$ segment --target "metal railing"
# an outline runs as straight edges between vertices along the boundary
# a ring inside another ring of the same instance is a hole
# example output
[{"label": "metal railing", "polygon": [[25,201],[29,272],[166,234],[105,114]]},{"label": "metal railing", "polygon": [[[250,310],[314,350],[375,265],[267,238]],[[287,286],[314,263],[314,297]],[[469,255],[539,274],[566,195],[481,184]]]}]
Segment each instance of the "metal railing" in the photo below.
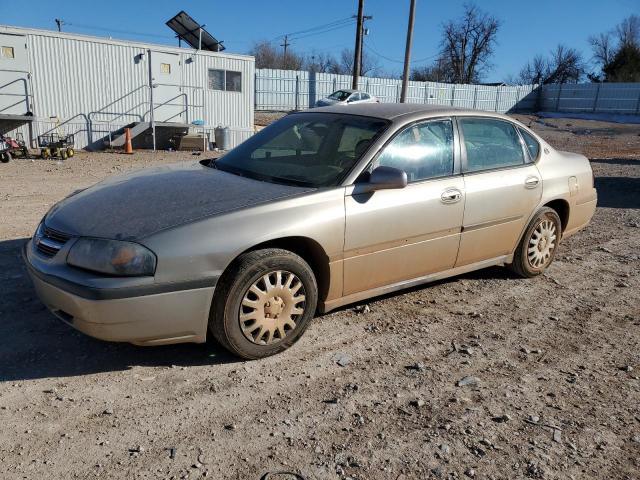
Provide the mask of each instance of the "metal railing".
[{"label": "metal railing", "polygon": [[[27,78],[17,78],[2,85],[0,85],[0,97],[17,97],[21,100],[9,105],[3,105],[4,102],[0,102],[0,113],[4,113],[6,111],[23,103],[25,104],[25,110],[19,114],[23,115],[27,112],[31,111],[33,102],[33,96],[30,92],[28,79],[29,77],[29,73],[24,71],[16,70],[6,70],[4,69],[1,71],[11,73],[18,73],[27,75]],[[8,92],[5,90],[17,83],[22,83],[24,86],[24,92],[17,93],[13,92]]]}]

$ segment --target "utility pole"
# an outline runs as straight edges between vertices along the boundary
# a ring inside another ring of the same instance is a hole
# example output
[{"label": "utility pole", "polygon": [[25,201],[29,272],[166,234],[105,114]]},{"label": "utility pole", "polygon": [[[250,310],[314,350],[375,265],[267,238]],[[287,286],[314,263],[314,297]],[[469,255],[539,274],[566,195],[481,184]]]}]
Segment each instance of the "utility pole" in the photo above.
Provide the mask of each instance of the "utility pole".
[{"label": "utility pole", "polygon": [[287,51],[288,47],[291,43],[288,40],[288,35],[284,35],[284,43],[280,45],[284,48],[283,59],[283,68],[286,69],[287,67]]},{"label": "utility pole", "polygon": [[352,89],[358,89],[358,82],[361,71],[362,44],[363,22],[364,0],[359,0],[358,7],[355,47],[354,54]]},{"label": "utility pole", "polygon": [[365,22],[368,20],[372,20],[374,16],[367,15],[363,15],[362,32],[360,38],[360,75],[364,74],[363,73],[364,51],[363,42],[364,44],[364,36],[368,35],[368,30],[366,29]]},{"label": "utility pole", "polygon": [[407,35],[405,52],[403,76],[400,103],[405,103],[407,94],[409,76],[410,72],[410,62],[412,39],[414,27],[415,11],[416,0],[410,0],[410,9],[408,23]]},{"label": "utility pole", "polygon": [[56,24],[59,32],[63,31],[61,29],[61,28],[64,23],[65,23],[62,19],[56,18],[55,21]]}]

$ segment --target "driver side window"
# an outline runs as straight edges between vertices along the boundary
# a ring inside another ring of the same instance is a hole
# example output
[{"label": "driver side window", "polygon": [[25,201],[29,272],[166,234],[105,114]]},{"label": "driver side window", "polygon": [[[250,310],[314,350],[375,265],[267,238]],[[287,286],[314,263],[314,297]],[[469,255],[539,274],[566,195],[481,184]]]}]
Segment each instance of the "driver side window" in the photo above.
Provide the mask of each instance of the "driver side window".
[{"label": "driver side window", "polygon": [[376,161],[374,166],[389,166],[405,171],[409,182],[413,182],[452,175],[454,166],[453,141],[453,126],[451,120],[436,120],[410,126],[395,137],[384,149]]}]

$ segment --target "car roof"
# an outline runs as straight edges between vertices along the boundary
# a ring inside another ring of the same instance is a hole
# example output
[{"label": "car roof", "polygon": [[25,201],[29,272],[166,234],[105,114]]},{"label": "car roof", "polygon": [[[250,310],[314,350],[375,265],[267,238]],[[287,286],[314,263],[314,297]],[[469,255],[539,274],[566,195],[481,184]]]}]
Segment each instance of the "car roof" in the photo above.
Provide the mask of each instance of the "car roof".
[{"label": "car roof", "polygon": [[[332,106],[315,108],[311,110],[312,112],[327,113],[336,113],[366,116],[391,120],[396,120],[402,117],[413,116],[418,117],[423,116],[427,117],[429,116],[468,115],[475,116],[480,115],[501,118],[508,118],[498,113],[447,106],[404,103],[364,103],[351,105],[347,109],[343,106]],[[509,118],[510,121],[514,120]]]}]

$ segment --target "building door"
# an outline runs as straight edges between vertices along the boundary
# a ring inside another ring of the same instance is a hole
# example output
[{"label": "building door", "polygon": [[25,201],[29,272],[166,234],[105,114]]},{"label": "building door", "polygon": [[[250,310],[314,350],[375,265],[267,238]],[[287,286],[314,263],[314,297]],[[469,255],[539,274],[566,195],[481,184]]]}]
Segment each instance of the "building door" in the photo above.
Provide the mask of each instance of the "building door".
[{"label": "building door", "polygon": [[186,117],[187,104],[186,97],[181,90],[181,77],[179,55],[165,52],[151,51],[150,54],[152,83],[153,87],[154,122],[186,122]]},{"label": "building door", "polygon": [[24,115],[32,110],[30,99],[29,70],[29,64],[27,54],[26,37],[21,35],[0,34],[0,114]]}]

